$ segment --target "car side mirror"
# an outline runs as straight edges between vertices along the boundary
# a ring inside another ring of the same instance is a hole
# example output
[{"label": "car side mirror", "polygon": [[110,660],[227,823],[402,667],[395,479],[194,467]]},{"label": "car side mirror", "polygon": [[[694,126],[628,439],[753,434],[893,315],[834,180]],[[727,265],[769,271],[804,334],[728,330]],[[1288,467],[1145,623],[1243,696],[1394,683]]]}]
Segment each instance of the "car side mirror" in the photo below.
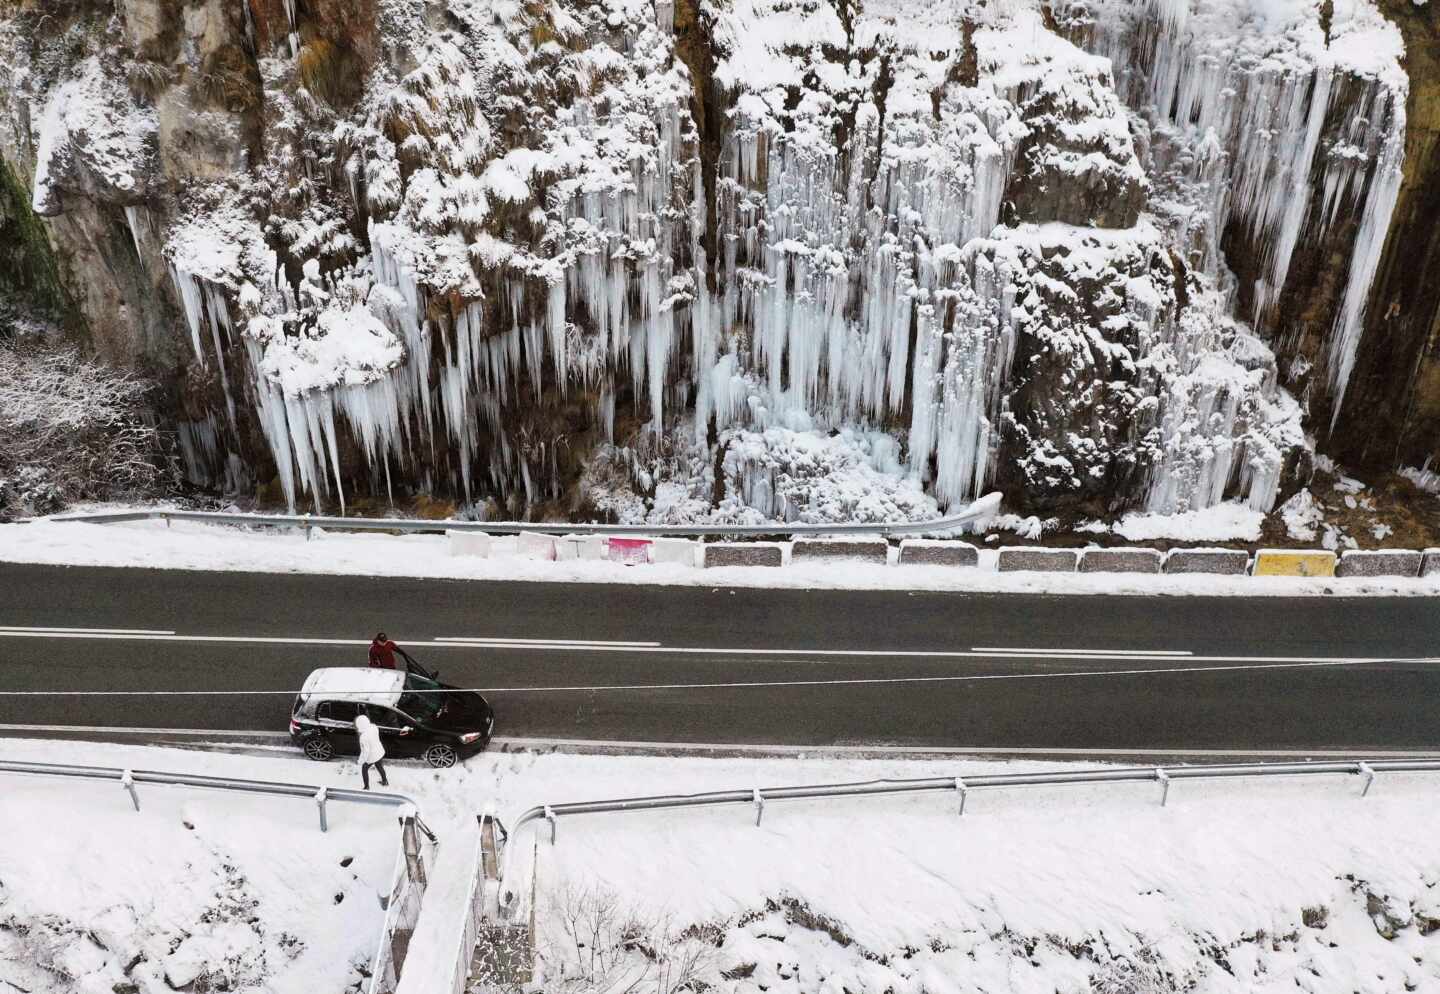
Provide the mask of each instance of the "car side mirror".
[{"label": "car side mirror", "polygon": [[413,727],[408,725],[403,727],[400,731],[400,735],[408,735],[413,731]]}]

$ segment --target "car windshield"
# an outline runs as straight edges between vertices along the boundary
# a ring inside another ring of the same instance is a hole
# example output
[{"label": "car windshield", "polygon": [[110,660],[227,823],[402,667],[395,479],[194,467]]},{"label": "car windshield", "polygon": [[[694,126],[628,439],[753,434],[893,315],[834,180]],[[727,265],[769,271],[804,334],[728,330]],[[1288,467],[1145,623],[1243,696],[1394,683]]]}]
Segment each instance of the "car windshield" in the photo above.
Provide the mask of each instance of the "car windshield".
[{"label": "car windshield", "polygon": [[397,705],[400,710],[423,722],[437,717],[444,708],[444,694],[414,692],[434,690],[441,686],[438,682],[410,672],[406,677],[404,686],[407,692],[401,695]]}]

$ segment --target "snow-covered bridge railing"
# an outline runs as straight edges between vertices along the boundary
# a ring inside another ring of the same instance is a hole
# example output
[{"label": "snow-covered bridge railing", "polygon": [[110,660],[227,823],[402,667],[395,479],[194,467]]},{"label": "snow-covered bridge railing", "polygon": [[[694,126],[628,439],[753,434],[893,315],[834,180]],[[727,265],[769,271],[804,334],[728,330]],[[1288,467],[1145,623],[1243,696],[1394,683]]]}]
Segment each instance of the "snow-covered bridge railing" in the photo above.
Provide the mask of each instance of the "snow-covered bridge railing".
[{"label": "snow-covered bridge railing", "polygon": [[405,795],[279,782],[215,777],[171,772],[28,762],[0,761],[0,773],[17,774],[114,783],[125,789],[137,813],[141,806],[140,785],[150,785],[193,788],[315,801],[320,831],[328,831],[328,807],[333,803],[389,807],[395,808],[400,824],[400,843],[397,850],[395,873],[384,899],[386,910],[385,922],[373,961],[368,994],[390,994],[395,990],[406,950],[418,916],[427,878],[426,874],[437,840],[419,817],[412,801]]},{"label": "snow-covered bridge railing", "polygon": [[64,515],[49,520],[104,524],[153,520],[186,521],[245,526],[289,527],[332,530],[411,532],[473,532],[509,535],[532,533],[582,535],[626,535],[680,537],[808,535],[890,535],[943,533],[994,515],[1000,507],[999,493],[986,495],[955,514],[929,521],[913,522],[834,524],[777,523],[760,525],[632,525],[576,524],[561,522],[510,522],[348,517],[278,514],[253,514],[155,509]]},{"label": "snow-covered bridge railing", "polygon": [[1172,781],[1278,776],[1350,775],[1363,777],[1362,797],[1368,793],[1378,773],[1440,772],[1440,758],[1240,764],[1186,765],[982,775],[971,777],[942,777],[874,780],[859,782],[717,791],[686,795],[664,795],[541,805],[528,809],[515,821],[500,864],[501,881],[500,907],[513,920],[518,910],[518,893],[508,878],[509,853],[525,826],[548,822],[552,846],[556,842],[558,820],[562,817],[729,805],[753,805],[757,827],[762,820],[766,803],[773,801],[935,793],[955,794],[958,814],[964,813],[967,794],[973,790],[1090,784],[1150,782],[1160,786],[1160,804],[1166,804]]}]

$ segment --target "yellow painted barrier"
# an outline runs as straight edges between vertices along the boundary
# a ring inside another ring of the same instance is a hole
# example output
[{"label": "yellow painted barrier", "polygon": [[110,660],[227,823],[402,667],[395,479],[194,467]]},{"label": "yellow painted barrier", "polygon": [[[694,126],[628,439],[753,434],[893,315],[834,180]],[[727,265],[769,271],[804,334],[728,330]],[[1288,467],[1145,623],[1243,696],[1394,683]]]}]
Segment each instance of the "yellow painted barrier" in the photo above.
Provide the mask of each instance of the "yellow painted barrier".
[{"label": "yellow painted barrier", "polygon": [[1260,550],[1256,554],[1253,576],[1334,577],[1337,558],[1335,552],[1312,550]]}]

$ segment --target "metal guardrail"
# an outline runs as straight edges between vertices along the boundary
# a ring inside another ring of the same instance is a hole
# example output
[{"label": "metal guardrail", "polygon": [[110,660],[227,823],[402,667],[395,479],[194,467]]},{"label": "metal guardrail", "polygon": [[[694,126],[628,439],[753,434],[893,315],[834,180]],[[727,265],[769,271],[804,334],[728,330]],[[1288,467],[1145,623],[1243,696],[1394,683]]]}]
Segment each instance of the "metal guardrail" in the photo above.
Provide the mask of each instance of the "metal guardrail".
[{"label": "metal guardrail", "polygon": [[386,918],[373,960],[368,994],[390,994],[394,989],[410,934],[415,926],[425,885],[425,853],[422,837],[433,846],[437,840],[416,814],[412,801],[405,795],[267,781],[237,779],[155,771],[45,763],[0,761],[0,773],[8,773],[118,783],[128,794],[136,812],[140,810],[139,786],[144,784],[186,787],[270,796],[311,799],[316,801],[320,831],[328,831],[327,804],[333,802],[398,808],[401,830],[395,870],[386,897]]},{"label": "metal guardrail", "polygon": [[524,827],[544,821],[549,823],[551,845],[556,841],[558,819],[571,816],[741,804],[754,805],[756,826],[762,821],[766,801],[856,797],[929,793],[953,793],[958,799],[958,814],[964,815],[966,797],[971,790],[1104,783],[1158,783],[1161,787],[1161,805],[1167,802],[1171,781],[1277,776],[1298,776],[1331,774],[1357,775],[1366,778],[1361,797],[1368,793],[1377,774],[1384,772],[1440,772],[1440,758],[1432,759],[1410,759],[1140,767],[1125,768],[906,779],[885,779],[846,783],[717,791],[685,795],[664,795],[532,806],[515,821],[500,866],[501,887],[500,906],[508,915],[514,912],[516,895],[506,879],[509,850]]},{"label": "metal guardrail", "polygon": [[388,806],[413,806],[413,802],[404,795],[340,788],[321,787],[275,782],[225,778],[143,770],[25,762],[0,761],[0,773],[14,773],[66,778],[111,781],[125,787],[137,812],[141,809],[137,786],[144,784],[192,787],[315,800],[321,831],[328,831],[327,807],[330,802]]},{"label": "metal guardrail", "polygon": [[997,492],[982,497],[957,514],[922,522],[835,524],[808,524],[778,523],[762,525],[615,525],[542,522],[507,522],[341,517],[310,515],[245,514],[158,509],[63,515],[46,520],[103,524],[151,520],[204,522],[218,524],[305,528],[308,534],[314,529],[369,531],[436,532],[454,531],[509,535],[519,533],[675,537],[807,535],[895,535],[946,532],[997,513],[1001,497]]}]

